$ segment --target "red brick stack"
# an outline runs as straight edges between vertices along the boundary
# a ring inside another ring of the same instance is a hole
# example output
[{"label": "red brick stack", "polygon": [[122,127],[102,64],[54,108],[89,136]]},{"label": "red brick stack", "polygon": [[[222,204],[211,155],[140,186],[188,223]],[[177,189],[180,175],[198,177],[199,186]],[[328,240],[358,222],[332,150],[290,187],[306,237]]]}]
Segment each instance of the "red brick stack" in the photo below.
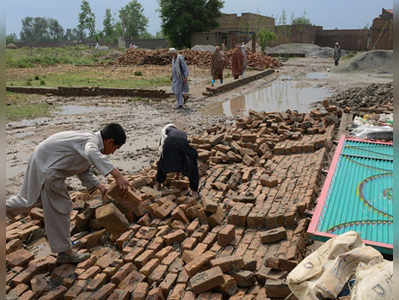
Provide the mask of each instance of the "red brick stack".
[{"label": "red brick stack", "polygon": [[110,182],[109,199],[103,203],[97,195],[89,197],[86,193],[72,192],[73,210],[71,216],[72,239],[79,251],[92,254],[89,259],[77,265],[56,265],[54,256],[40,257],[31,244],[43,237],[43,211],[39,208],[33,209],[29,216],[20,218],[7,226],[7,293],[21,299],[147,299],[203,299],[285,299],[290,293],[285,281],[286,276],[306,254],[307,241],[305,234],[309,221],[304,211],[313,207],[319,189],[321,169],[333,137],[334,122],[341,111],[324,112],[317,110],[305,115],[294,112],[278,113],[250,113],[249,118],[239,119],[234,126],[214,126],[199,136],[192,136],[191,143],[199,150],[201,175],[200,187],[201,201],[195,201],[187,194],[188,181],[169,176],[166,187],[160,192],[153,188],[156,169],[151,167],[129,177],[132,188],[125,196]]}]

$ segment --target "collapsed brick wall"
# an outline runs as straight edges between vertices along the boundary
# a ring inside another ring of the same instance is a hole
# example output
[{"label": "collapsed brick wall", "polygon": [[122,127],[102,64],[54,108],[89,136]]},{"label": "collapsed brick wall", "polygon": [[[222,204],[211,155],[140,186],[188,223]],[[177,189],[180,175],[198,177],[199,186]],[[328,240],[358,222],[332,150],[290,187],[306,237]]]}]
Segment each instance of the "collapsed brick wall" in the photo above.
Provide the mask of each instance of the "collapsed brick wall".
[{"label": "collapsed brick wall", "polygon": [[127,195],[122,195],[114,183],[110,182],[107,204],[103,203],[99,196],[80,192],[72,192],[73,209],[71,216],[72,241],[81,252],[89,252],[92,257],[77,265],[56,265],[54,256],[41,257],[35,254],[31,244],[43,236],[43,210],[35,207],[26,218],[22,216],[8,225],[6,234],[7,294],[24,300],[37,298],[44,299],[162,299],[188,300],[201,299],[281,299],[291,295],[284,278],[304,257],[307,243],[306,231],[309,220],[303,213],[313,206],[320,180],[319,176],[324,158],[333,138],[334,121],[341,113],[335,106],[326,107],[328,111],[314,110],[309,115],[289,111],[285,113],[251,113],[249,118],[237,120],[234,126],[214,126],[199,136],[192,136],[191,143],[198,151],[202,177],[200,191],[202,198],[198,203],[187,195],[188,181],[168,176],[166,188],[161,192],[154,189],[155,166],[128,177],[132,188]]}]

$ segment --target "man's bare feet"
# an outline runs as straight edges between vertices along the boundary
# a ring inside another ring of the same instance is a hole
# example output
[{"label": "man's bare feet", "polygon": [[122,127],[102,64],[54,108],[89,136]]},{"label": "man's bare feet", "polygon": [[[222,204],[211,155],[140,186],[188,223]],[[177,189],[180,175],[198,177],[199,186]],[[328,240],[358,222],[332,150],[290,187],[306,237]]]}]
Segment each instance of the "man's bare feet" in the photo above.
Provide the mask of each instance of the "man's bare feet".
[{"label": "man's bare feet", "polygon": [[200,198],[200,194],[198,192],[194,191],[193,190],[192,195],[195,200],[198,200]]},{"label": "man's bare feet", "polygon": [[156,182],[154,186],[154,188],[158,191],[162,190],[161,189],[161,187],[160,183]]}]

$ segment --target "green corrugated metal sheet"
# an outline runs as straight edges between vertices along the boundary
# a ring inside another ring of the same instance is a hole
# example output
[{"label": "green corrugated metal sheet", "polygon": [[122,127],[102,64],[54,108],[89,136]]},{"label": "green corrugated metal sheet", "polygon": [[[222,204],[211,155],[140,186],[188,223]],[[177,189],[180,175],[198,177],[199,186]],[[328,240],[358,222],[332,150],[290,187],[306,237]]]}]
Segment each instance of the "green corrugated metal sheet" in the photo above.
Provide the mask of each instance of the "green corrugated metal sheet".
[{"label": "green corrugated metal sheet", "polygon": [[[358,232],[363,239],[380,248],[393,243],[392,214],[392,182],[393,160],[393,147],[388,144],[381,144],[355,140],[345,140],[335,168],[325,199],[319,199],[322,203],[322,208],[319,214],[314,218],[318,218],[316,232],[338,235],[351,230]],[[392,249],[385,249],[385,253],[391,253]]]}]

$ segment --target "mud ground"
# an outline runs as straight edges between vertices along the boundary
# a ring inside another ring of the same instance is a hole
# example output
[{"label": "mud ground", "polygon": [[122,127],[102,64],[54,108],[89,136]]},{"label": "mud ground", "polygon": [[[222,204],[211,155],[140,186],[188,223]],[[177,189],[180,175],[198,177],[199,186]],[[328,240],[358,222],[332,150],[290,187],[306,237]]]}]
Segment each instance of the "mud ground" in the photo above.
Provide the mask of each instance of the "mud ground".
[{"label": "mud ground", "polygon": [[[78,130],[95,131],[100,129],[109,122],[119,122],[127,131],[128,139],[126,144],[111,157],[112,162],[124,172],[131,173],[149,165],[157,160],[160,129],[166,124],[171,122],[191,134],[198,133],[216,122],[233,122],[234,115],[243,115],[251,108],[269,111],[274,110],[285,110],[296,105],[293,101],[299,102],[301,110],[311,109],[310,100],[322,100],[310,98],[317,96],[322,98],[352,87],[362,87],[372,83],[392,82],[392,76],[366,73],[350,73],[340,74],[329,72],[333,64],[331,59],[319,58],[294,58],[289,60],[274,74],[221,95],[207,98],[201,95],[210,81],[208,71],[193,67],[190,85],[191,96],[184,110],[175,110],[176,102],[174,98],[163,100],[137,100],[126,98],[112,98],[102,97],[80,98],[44,97],[39,100],[51,103],[54,109],[51,117],[8,123],[6,129],[8,146],[7,153],[7,194],[17,193],[21,185],[29,157],[37,144],[53,133],[66,130]],[[282,84],[276,84],[270,96],[272,102],[275,97],[277,103],[263,102],[259,98],[251,96],[257,91],[266,90],[277,82]],[[77,179],[71,178],[67,182],[72,189],[82,189]],[[299,94],[303,88],[308,88],[312,93]],[[164,66],[162,72],[168,73],[169,66]],[[247,75],[255,74],[257,71],[248,71]],[[283,82],[292,82],[288,88]],[[224,81],[231,82],[230,77]],[[169,92],[171,87],[165,87]]]}]

